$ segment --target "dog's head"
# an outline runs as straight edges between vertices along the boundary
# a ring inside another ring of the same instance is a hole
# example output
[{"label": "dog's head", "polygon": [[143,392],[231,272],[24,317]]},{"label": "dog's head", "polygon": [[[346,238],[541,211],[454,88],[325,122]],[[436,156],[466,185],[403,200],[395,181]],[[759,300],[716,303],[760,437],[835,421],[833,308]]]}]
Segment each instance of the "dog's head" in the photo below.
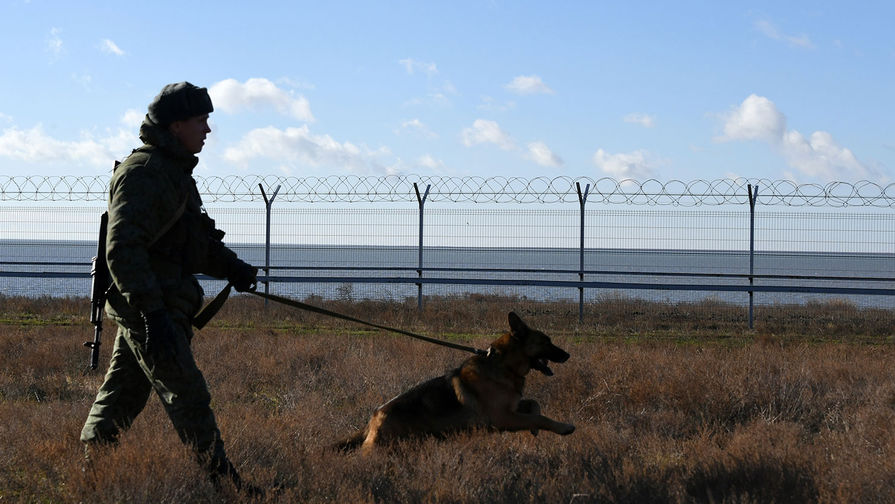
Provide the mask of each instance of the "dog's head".
[{"label": "dog's head", "polygon": [[553,372],[547,365],[548,361],[560,363],[567,361],[571,355],[552,343],[549,337],[540,331],[529,328],[516,313],[510,312],[508,316],[512,337],[521,342],[525,353],[530,358],[530,367],[548,376],[552,376]]}]

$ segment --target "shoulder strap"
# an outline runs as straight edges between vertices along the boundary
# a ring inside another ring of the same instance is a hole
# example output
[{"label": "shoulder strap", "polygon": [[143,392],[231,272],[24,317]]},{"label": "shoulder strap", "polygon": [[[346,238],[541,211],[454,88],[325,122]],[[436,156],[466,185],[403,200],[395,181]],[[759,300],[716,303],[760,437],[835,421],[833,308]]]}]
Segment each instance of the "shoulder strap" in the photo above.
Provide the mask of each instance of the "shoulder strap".
[{"label": "shoulder strap", "polygon": [[151,247],[154,244],[172,227],[183,214],[189,198],[188,194],[183,201],[177,209],[172,217],[159,231],[151,241],[147,244],[147,248]]},{"label": "shoulder strap", "polygon": [[[148,248],[155,244],[179,219],[183,215],[189,198],[189,194],[187,194],[180,205],[175,211],[171,219],[165,223],[165,224],[147,245]],[[123,163],[115,159],[114,163],[113,172]],[[133,151],[136,153],[137,149]]]}]

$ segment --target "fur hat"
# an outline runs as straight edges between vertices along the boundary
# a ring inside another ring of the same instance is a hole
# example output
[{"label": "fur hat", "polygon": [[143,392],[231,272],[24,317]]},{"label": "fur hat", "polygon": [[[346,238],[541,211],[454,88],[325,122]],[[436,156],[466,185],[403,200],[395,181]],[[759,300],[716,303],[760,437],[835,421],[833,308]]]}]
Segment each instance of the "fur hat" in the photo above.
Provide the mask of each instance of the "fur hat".
[{"label": "fur hat", "polygon": [[207,114],[213,111],[212,103],[206,88],[197,86],[185,81],[179,83],[167,84],[148,106],[148,115],[151,120],[163,128],[174,122],[196,116]]}]

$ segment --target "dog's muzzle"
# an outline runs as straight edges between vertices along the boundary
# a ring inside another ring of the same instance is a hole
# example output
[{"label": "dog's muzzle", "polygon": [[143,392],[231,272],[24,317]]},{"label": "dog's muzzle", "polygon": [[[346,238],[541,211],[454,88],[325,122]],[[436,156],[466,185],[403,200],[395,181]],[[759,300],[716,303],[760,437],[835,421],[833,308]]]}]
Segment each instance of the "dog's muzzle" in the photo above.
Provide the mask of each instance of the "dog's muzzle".
[{"label": "dog's muzzle", "polygon": [[531,358],[530,367],[539,371],[547,376],[552,376],[553,372],[546,363],[549,361],[562,363],[568,360],[571,355],[555,345],[551,345],[547,352],[535,358]]}]

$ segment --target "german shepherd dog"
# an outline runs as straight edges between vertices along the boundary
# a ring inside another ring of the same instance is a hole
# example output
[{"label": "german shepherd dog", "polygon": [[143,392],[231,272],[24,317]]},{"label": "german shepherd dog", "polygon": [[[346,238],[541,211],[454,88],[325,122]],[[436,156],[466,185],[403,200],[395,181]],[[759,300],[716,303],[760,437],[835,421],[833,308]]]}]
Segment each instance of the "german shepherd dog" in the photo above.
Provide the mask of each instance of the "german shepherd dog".
[{"label": "german shepherd dog", "polygon": [[571,434],[575,428],[572,424],[558,422],[540,414],[540,407],[536,401],[522,398],[526,374],[533,368],[548,376],[553,374],[546,361],[562,363],[569,359],[569,354],[552,343],[549,337],[540,331],[529,328],[513,311],[508,316],[511,331],[492,342],[487,354],[470,357],[459,367],[442,376],[424,382],[399,395],[377,408],[365,428],[335,445],[336,449],[346,451],[361,447],[364,454],[368,454],[380,445],[386,445],[395,440],[431,436],[443,438],[452,433],[480,428],[499,431],[515,431],[528,430],[535,435],[541,430],[548,430],[561,435]]}]

